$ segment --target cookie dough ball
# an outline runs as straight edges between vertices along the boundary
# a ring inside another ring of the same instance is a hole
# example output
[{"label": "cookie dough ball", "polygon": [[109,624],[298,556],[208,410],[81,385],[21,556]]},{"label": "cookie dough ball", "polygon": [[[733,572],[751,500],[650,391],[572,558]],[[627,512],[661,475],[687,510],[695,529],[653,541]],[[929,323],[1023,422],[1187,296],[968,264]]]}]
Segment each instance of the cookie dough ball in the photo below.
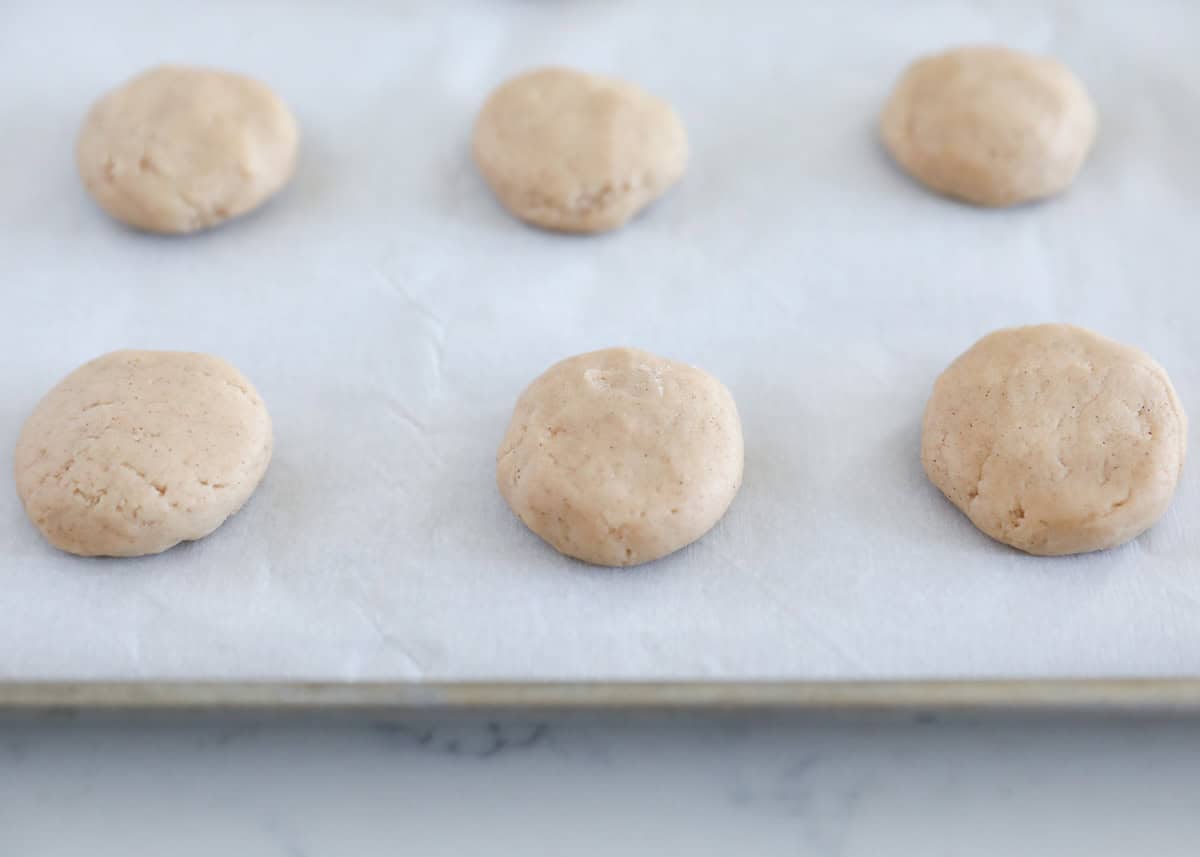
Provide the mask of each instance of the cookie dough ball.
[{"label": "cookie dough ball", "polygon": [[882,117],[882,139],[896,161],[915,178],[940,193],[982,206],[1008,206],[1055,195],[1068,187],[1080,169],[1092,145],[1097,125],[1096,111],[1086,90],[1074,75],[1058,61],[996,47],[967,47],[920,59],[904,72],[886,104]]},{"label": "cookie dough ball", "polygon": [[77,165],[86,189],[110,215],[134,227],[156,233],[188,233],[213,226],[256,208],[285,185],[296,167],[299,130],[288,108],[267,86],[246,77],[216,70],[178,66],[159,66],[140,75],[99,99],[87,116],[77,142]]},{"label": "cookie dough ball", "polygon": [[951,364],[938,379],[924,415],[921,456],[927,476],[984,534],[1034,555],[1063,555],[1105,549],[1127,542],[1153,525],[1164,513],[1176,488],[1186,456],[1187,418],[1164,369],[1144,353],[1081,328],[1054,324],[1001,330],[986,336]]},{"label": "cookie dough ball", "polygon": [[597,565],[630,566],[663,557],[699,539],[722,517],[740,487],[743,470],[743,442],[739,415],[728,389],[702,370],[635,349],[613,348],[575,356],[553,366],[530,385],[520,397],[496,459],[499,491],[524,524],[562,553]]},{"label": "cookie dough ball", "polygon": [[518,218],[546,229],[589,234],[619,228],[678,181],[685,171],[688,155],[686,131],[672,106],[628,83],[562,68],[549,68],[529,72],[503,84],[489,96],[481,111],[474,130],[473,149],[478,168],[503,205]]},{"label": "cookie dough ball", "polygon": [[271,456],[272,433],[269,415],[251,383],[233,367],[217,357],[183,352],[119,351],[97,358],[71,373],[43,398],[25,424],[15,449],[16,488],[29,516],[48,541],[61,550],[84,556],[135,556],[161,552],[182,541],[206,537],[247,501],[264,475]]}]

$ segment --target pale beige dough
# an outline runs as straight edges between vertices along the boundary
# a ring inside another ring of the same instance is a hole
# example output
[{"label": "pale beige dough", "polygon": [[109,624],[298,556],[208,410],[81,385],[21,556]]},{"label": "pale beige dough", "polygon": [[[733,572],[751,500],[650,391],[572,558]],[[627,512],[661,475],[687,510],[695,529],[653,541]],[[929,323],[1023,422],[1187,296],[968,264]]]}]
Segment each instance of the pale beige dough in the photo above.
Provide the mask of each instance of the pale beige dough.
[{"label": "pale beige dough", "polygon": [[938,378],[924,415],[921,456],[927,476],[984,534],[1034,555],[1062,555],[1105,549],[1127,542],[1153,525],[1167,509],[1181,474],[1186,452],[1187,418],[1164,369],[1143,352],[1076,326],[1050,324],[1001,330],[984,337],[960,357]]},{"label": "pale beige dough", "polygon": [[296,165],[299,137],[296,122],[286,105],[264,84],[240,75],[211,69],[166,65],[146,71],[99,99],[86,117],[76,146],[77,166],[86,189],[110,215],[134,227],[157,233],[187,233],[211,227],[256,208],[288,183]]},{"label": "pale beige dough", "polygon": [[521,394],[497,457],[497,479],[500,492],[521,521],[560,552],[590,563],[609,566],[633,566],[665,556],[700,538],[722,517],[740,487],[743,470],[743,440],[738,412],[730,392],[716,379],[699,369],[632,348],[613,348],[575,356],[552,366]]},{"label": "pale beige dough", "polygon": [[897,162],[912,176],[940,193],[983,206],[1008,206],[1047,197],[1063,191],[1074,180],[1091,148],[1097,127],[1096,111],[1086,90],[1070,70],[1056,60],[996,47],[964,47],[918,60],[904,72],[886,104],[881,121],[883,141]]},{"label": "pale beige dough", "polygon": [[595,233],[620,227],[679,180],[687,168],[688,148],[685,128],[671,105],[629,83],[563,68],[544,68],[518,76],[497,88],[484,103],[474,128],[473,147],[476,164],[502,204],[518,218],[544,228],[566,232]]},{"label": "pale beige dough", "polygon": [[14,469],[18,494],[31,520],[53,546],[77,555],[134,556],[161,552],[181,542],[206,537],[248,500],[265,473],[272,451],[272,427],[266,408],[250,382],[232,366],[217,357],[184,352],[120,351],[101,356],[77,369],[46,394],[26,422],[16,445]]}]

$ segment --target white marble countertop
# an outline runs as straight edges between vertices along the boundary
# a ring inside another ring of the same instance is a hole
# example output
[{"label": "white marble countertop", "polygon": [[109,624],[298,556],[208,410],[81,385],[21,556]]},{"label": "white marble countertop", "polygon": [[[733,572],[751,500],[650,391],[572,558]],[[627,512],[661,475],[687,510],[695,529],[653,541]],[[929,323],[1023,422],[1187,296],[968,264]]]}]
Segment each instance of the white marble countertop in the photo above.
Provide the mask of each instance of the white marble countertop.
[{"label": "white marble countertop", "polygon": [[166,855],[323,857],[327,855],[721,855],[1031,855],[1195,855],[1200,838],[1200,723],[1183,721],[1021,720],[891,722],[776,718],[375,721],[170,718],[0,720],[0,853],[5,857]]}]

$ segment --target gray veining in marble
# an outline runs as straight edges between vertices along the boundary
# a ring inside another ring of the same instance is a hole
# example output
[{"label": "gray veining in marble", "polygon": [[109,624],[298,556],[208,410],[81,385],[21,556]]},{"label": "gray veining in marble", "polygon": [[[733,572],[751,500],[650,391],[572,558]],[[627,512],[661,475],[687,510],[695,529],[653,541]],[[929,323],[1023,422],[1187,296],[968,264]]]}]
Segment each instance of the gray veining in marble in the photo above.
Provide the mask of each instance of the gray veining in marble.
[{"label": "gray veining in marble", "polygon": [[129,855],[340,857],[344,855],[740,855],[1056,855],[1195,855],[1200,836],[1200,723],[1161,721],[834,722],[810,719],[608,719],[415,721],[198,719],[0,720],[0,856]]}]

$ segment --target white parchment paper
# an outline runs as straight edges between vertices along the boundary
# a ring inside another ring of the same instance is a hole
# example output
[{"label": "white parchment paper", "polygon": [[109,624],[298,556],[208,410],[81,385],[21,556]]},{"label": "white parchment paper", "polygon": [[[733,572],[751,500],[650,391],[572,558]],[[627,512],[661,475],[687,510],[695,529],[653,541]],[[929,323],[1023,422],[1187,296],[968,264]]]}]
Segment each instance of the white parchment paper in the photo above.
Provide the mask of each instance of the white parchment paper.
[{"label": "white parchment paper", "polygon": [[[1200,466],[1191,466],[1165,520],[1135,543],[1100,555],[1036,560],[989,542],[925,481],[918,459],[919,419],[933,379],[952,358],[993,327],[1052,320],[1076,322],[1145,348],[1166,366],[1196,422],[1200,404],[1200,4],[1099,2],[551,2],[308,2],[100,3],[7,0],[0,12],[0,445],[7,461],[23,420],[43,393],[79,363],[120,346],[196,350],[222,354],[255,381],[275,417],[276,457],[249,506],[208,539],[139,561],[80,560],[52,551],[26,519],[10,483],[0,491],[0,678],[335,678],[340,679],[1046,676],[1175,675],[1200,673]],[[559,557],[515,521],[494,489],[494,455],[517,394],[560,357],[610,344],[632,344],[705,367],[726,382],[739,401],[747,445],[745,485],[729,514],[707,538],[667,560],[627,571],[595,569]],[[144,67],[166,59],[228,67],[268,80],[295,109],[304,133],[301,168],[287,193],[251,217],[195,238],[163,239],[123,230],[90,204],[73,170],[73,138],[91,100]],[[597,239],[548,235],[519,225],[499,208],[473,168],[467,147],[474,113],[492,85],[530,65],[554,62],[625,76],[675,102],[688,125],[694,158],[684,184],[624,231]],[[897,73],[914,56],[960,42],[994,41],[1062,57],[1089,85],[1102,116],[1098,145],[1073,191],[1051,203],[998,213],[955,204],[923,191],[890,164],[876,141],[876,115]]]}]

